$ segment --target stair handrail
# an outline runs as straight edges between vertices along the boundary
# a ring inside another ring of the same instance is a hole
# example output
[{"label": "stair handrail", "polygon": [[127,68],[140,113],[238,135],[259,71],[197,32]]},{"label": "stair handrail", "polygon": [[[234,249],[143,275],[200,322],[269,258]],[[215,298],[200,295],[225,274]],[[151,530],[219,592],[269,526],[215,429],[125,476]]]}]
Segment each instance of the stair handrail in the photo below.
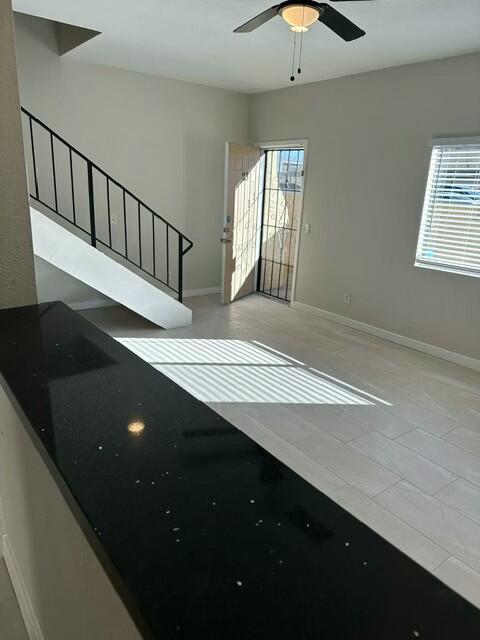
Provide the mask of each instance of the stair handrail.
[{"label": "stair handrail", "polygon": [[[183,259],[193,246],[193,242],[178,229],[139,198],[130,190],[122,184],[37,117],[25,108],[21,106],[21,111],[27,116],[33,174],[34,193],[30,192],[29,196],[74,226],[90,236],[91,245],[96,248],[98,243],[125,259],[131,264],[176,293],[181,303],[183,299]],[[50,156],[52,172],[52,184],[54,196],[54,207],[41,199],[35,149],[34,123],[39,126],[50,135]],[[73,220],[61,213],[58,204],[58,191],[54,139],[67,147],[69,155],[70,175],[70,185],[72,201]],[[88,230],[77,223],[75,205],[75,194],[73,154],[81,159],[86,163],[88,187],[88,202],[90,226]],[[110,192],[110,183],[121,190],[123,206],[123,219],[125,254],[113,248],[111,224],[112,226]],[[107,215],[109,235],[108,244],[98,237],[96,229],[96,205],[94,179],[94,170],[106,179]],[[126,196],[130,197],[137,204],[138,220],[138,245],[139,263],[128,257],[128,247]],[[142,261],[141,214],[141,208],[152,215],[152,254],[153,272],[143,267]],[[158,258],[156,254],[155,229],[155,219],[166,225],[166,250],[165,254],[166,268],[166,279],[157,275]],[[172,281],[170,266],[170,232],[178,236],[178,260],[176,286]]]}]

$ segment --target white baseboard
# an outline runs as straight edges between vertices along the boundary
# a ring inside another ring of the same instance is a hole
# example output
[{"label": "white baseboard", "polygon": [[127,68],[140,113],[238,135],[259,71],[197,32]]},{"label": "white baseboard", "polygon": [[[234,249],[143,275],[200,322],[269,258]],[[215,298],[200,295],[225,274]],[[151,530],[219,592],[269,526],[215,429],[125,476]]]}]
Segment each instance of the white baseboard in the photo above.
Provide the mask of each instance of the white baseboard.
[{"label": "white baseboard", "polygon": [[184,291],[183,296],[185,298],[199,296],[207,295],[211,295],[220,293],[221,289],[220,287],[213,287],[209,288],[190,290]]},{"label": "white baseboard", "polygon": [[312,313],[327,320],[353,328],[386,340],[448,361],[456,364],[480,371],[480,360],[433,345],[411,338],[343,316],[322,309],[298,302],[292,302],[291,307],[295,309]]},{"label": "white baseboard", "polygon": [[3,535],[3,552],[6,565],[23,618],[29,640],[45,640],[35,613],[28,593],[22,578],[19,567],[8,539],[7,535]]},{"label": "white baseboard", "polygon": [[118,303],[112,300],[102,299],[93,300],[80,302],[71,302],[65,303],[73,310],[78,311],[105,307],[118,306]]}]

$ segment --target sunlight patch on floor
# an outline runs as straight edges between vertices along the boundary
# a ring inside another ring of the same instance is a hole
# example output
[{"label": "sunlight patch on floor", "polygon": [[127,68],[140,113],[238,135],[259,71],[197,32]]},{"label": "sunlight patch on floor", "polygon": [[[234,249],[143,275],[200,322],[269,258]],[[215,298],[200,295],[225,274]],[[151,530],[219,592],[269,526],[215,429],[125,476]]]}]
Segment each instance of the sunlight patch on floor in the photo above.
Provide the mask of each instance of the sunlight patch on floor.
[{"label": "sunlight patch on floor", "polygon": [[319,371],[313,370],[269,347],[240,340],[206,339],[118,338],[121,343],[203,402],[299,404],[350,405],[373,405],[383,401],[343,382]]},{"label": "sunlight patch on floor", "polygon": [[155,367],[203,402],[268,403],[323,404],[342,405],[371,405],[371,402],[343,389],[304,370],[294,367],[263,367],[252,365],[243,366],[215,365],[204,366],[186,365],[159,365]]},{"label": "sunlight patch on floor", "polygon": [[150,363],[193,364],[230,364],[287,365],[291,363],[273,354],[261,349],[245,341],[240,340],[210,339],[179,339],[119,338],[120,342],[143,359]]}]

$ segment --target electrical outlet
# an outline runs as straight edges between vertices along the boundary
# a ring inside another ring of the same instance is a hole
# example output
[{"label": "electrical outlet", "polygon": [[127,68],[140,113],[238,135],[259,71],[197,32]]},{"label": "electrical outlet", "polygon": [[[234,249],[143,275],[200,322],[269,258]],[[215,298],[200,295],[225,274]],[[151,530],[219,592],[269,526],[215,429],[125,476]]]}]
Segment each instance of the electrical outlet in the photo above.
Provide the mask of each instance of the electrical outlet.
[{"label": "electrical outlet", "polygon": [[352,294],[350,293],[345,293],[344,296],[344,302],[346,305],[350,305],[352,301]]},{"label": "electrical outlet", "polygon": [[118,219],[117,215],[113,214],[110,217],[111,222],[114,226],[115,225],[118,223]]},{"label": "electrical outlet", "polygon": [[303,230],[304,234],[310,234],[310,231],[311,227],[309,223],[307,223],[303,225]]}]

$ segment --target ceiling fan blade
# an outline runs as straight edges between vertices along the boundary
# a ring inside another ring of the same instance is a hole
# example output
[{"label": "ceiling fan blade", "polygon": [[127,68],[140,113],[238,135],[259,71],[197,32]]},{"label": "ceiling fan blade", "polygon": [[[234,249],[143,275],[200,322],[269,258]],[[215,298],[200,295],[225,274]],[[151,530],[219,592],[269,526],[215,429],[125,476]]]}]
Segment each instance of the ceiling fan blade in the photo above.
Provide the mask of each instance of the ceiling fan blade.
[{"label": "ceiling fan blade", "polygon": [[344,40],[347,41],[351,41],[359,38],[365,35],[367,33],[360,28],[332,7],[326,4],[321,4],[322,12],[318,20],[322,22]]},{"label": "ceiling fan blade", "polygon": [[265,11],[234,30],[234,33],[247,33],[252,31],[256,29],[274,17],[278,14],[279,5],[275,5]]}]

